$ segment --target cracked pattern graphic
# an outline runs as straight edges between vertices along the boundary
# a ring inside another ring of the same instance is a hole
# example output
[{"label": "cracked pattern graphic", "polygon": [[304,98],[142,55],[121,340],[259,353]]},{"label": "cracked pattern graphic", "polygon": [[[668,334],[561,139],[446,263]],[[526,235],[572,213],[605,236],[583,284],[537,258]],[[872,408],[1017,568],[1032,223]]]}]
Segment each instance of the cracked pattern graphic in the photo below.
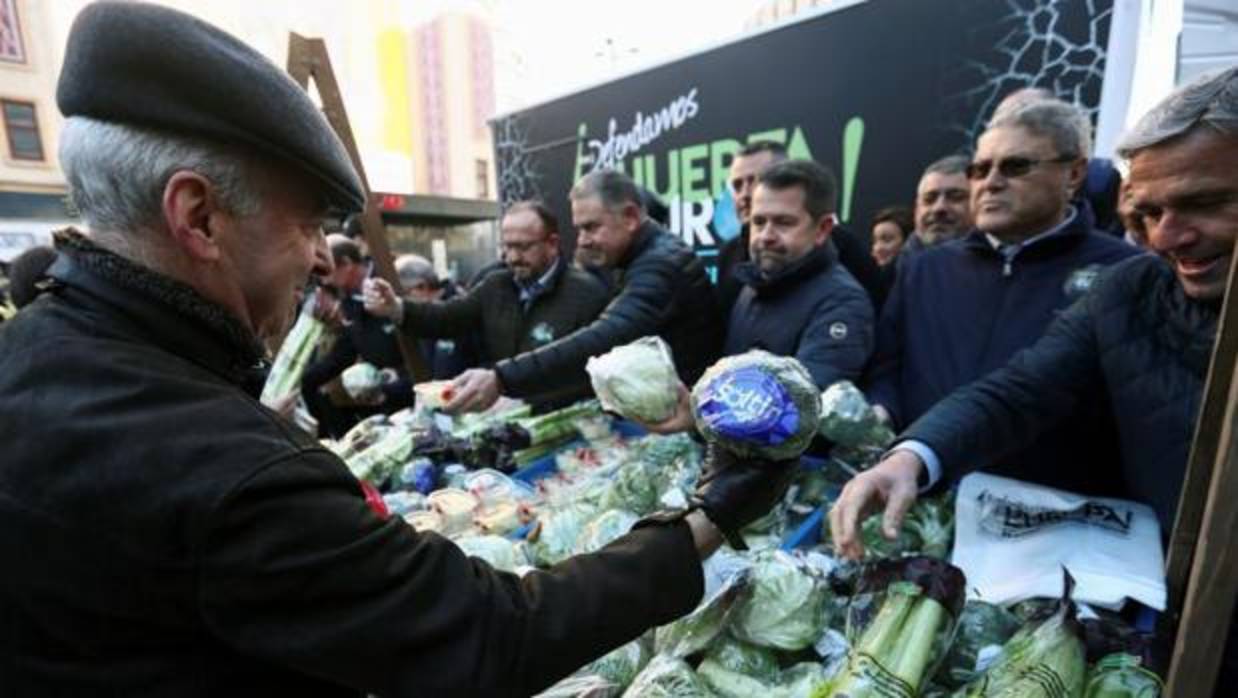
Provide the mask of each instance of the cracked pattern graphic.
[{"label": "cracked pattern graphic", "polygon": [[498,187],[500,205],[504,208],[517,201],[542,198],[539,185],[539,177],[530,152],[527,131],[516,116],[509,116],[496,122],[494,126]]},{"label": "cracked pattern graphic", "polygon": [[969,60],[946,76],[944,92],[949,112],[969,116],[946,127],[953,135],[963,137],[968,144],[974,144],[999,101],[1013,90],[1031,85],[1050,89],[1057,97],[1082,106],[1094,122],[1098,111],[1113,0],[1004,0],[1009,12],[999,20],[972,25],[967,34],[965,55],[984,56],[984,60]]}]

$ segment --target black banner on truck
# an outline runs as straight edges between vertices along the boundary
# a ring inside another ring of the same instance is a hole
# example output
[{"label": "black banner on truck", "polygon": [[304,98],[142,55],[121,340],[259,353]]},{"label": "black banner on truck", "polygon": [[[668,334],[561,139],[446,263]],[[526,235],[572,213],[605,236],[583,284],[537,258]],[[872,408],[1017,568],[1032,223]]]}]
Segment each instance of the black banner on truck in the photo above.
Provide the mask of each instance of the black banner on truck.
[{"label": "black banner on truck", "polygon": [[883,205],[911,204],[922,167],[943,155],[970,150],[997,102],[1007,93],[1030,84],[1046,87],[1095,113],[1099,104],[1113,0],[868,0],[743,39],[494,120],[500,201],[541,198],[560,214],[565,229],[571,220],[566,195],[575,179],[596,168],[619,168],[659,195],[670,206],[671,228],[705,257],[715,256],[720,245],[740,233],[726,178],[732,156],[747,142],[766,138],[785,143],[793,157],[811,158],[831,168],[840,182],[839,217],[865,236],[870,215]]}]

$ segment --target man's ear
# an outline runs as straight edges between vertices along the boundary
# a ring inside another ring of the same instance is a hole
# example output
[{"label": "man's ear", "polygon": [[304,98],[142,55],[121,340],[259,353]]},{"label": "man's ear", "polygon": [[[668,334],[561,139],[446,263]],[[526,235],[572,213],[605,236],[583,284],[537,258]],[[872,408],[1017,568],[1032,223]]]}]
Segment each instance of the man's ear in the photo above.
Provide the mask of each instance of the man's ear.
[{"label": "man's ear", "polygon": [[835,219],[833,213],[826,213],[820,217],[816,224],[815,244],[818,246],[823,245],[829,238],[835,225]]},{"label": "man's ear", "polygon": [[211,226],[213,218],[226,214],[219,206],[210,181],[196,172],[182,170],[174,173],[165,185],[162,201],[164,221],[169,231],[170,243],[186,253],[194,260],[208,262],[218,260],[221,253],[219,242]]},{"label": "man's ear", "polygon": [[1068,198],[1073,198],[1075,194],[1079,191],[1087,175],[1087,167],[1089,162],[1087,158],[1081,158],[1069,164],[1070,166],[1068,172]]},{"label": "man's ear", "polygon": [[630,202],[624,205],[623,212],[623,218],[625,226],[629,232],[634,232],[639,229],[643,219],[641,208],[636,204]]}]

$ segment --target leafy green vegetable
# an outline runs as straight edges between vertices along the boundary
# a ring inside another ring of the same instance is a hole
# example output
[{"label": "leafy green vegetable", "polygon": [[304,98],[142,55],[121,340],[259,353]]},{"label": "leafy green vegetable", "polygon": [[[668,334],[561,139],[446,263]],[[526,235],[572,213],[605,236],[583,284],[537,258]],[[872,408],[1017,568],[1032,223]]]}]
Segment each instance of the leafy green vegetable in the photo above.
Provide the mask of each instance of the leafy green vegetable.
[{"label": "leafy green vegetable", "polygon": [[618,648],[587,665],[578,674],[599,676],[621,688],[629,685],[649,662],[652,656],[650,644],[643,636]]},{"label": "leafy green vegetable", "polygon": [[730,576],[713,595],[707,598],[690,614],[657,629],[655,633],[655,650],[657,654],[680,658],[687,657],[705,649],[726,629],[728,618],[738,602],[747,594],[750,570],[744,569]]},{"label": "leafy green vegetable", "polygon": [[617,413],[626,418],[648,424],[660,423],[671,417],[677,406],[679,380],[669,348],[661,338],[653,336],[639,339],[629,344],[619,346],[600,356],[590,358],[585,366],[591,382],[603,408]]},{"label": "leafy green vegetable", "polygon": [[629,532],[639,519],[637,515],[627,511],[612,509],[604,512],[591,521],[581,533],[574,547],[575,554],[589,553],[599,550],[611,542]]},{"label": "leafy green vegetable", "polygon": [[724,358],[708,369],[694,387],[692,394],[693,413],[698,430],[707,440],[742,456],[781,460],[794,458],[805,450],[817,432],[820,413],[820,396],[807,370],[794,358],[774,355],[759,349]]},{"label": "leafy green vegetable", "polygon": [[1099,661],[1089,675],[1083,698],[1159,698],[1163,690],[1163,684],[1158,676],[1141,666],[1140,658],[1127,654],[1117,653],[1106,656]]},{"label": "leafy green vegetable", "polygon": [[571,556],[577,541],[588,524],[597,514],[597,507],[584,503],[577,503],[557,509],[541,517],[537,526],[529,538],[531,543],[530,550],[536,564],[545,567],[551,566]]},{"label": "leafy green vegetable", "polygon": [[1002,647],[1023,624],[1014,614],[1000,606],[980,601],[967,601],[959,618],[955,639],[941,668],[934,677],[936,681],[949,688],[958,688],[975,679],[978,674],[976,667],[981,650],[990,647]]},{"label": "leafy green vegetable", "polygon": [[[939,496],[918,498],[906,517],[899,535],[894,541],[887,540],[882,532],[882,517],[880,513],[870,516],[861,525],[861,536],[866,552],[866,558],[871,559],[897,557],[913,553],[926,555],[940,559],[949,559],[953,543],[954,525],[954,491]],[[822,524],[828,526],[828,520]]]},{"label": "leafy green vegetable", "polygon": [[325,332],[325,325],[312,314],[319,291],[313,290],[306,298],[294,324],[285,338],[274,360],[261,394],[261,401],[268,405],[287,396],[299,387],[304,370],[316,346]]},{"label": "leafy green vegetable", "polygon": [[862,393],[849,381],[843,380],[830,385],[821,396],[822,407],[819,432],[836,445],[851,449],[876,449],[883,450],[889,446],[895,435],[888,425],[878,417]]},{"label": "leafy green vegetable", "polygon": [[543,692],[536,695],[535,698],[613,698],[621,693],[624,688],[600,676],[594,675],[579,675],[566,678]]},{"label": "leafy green vegetable", "polygon": [[737,606],[731,619],[731,631],[736,638],[760,646],[786,650],[799,650],[810,646],[821,636],[826,626],[826,602],[830,592],[828,582],[818,571],[782,551],[760,553],[751,571],[751,590]]},{"label": "leafy green vegetable", "polygon": [[746,643],[725,634],[716,640],[706,653],[705,660],[713,662],[725,670],[757,678],[773,680],[779,672],[778,660],[774,652],[770,649]]},{"label": "leafy green vegetable", "polygon": [[1082,630],[1075,618],[1075,607],[1069,596],[1074,582],[1067,576],[1064,595],[1058,602],[1058,609],[1044,621],[1026,624],[1006,642],[999,656],[984,673],[955,694],[956,698],[1058,698],[1082,695],[1086,670],[1085,648],[1082,639]]},{"label": "leafy green vegetable", "polygon": [[661,655],[654,658],[636,678],[623,695],[624,698],[707,698],[710,694],[708,689],[701,680],[683,660]]},{"label": "leafy green vegetable", "polygon": [[528,565],[528,561],[522,551],[513,540],[499,536],[488,535],[486,536],[473,536],[461,538],[455,540],[458,547],[469,556],[480,558],[488,563],[495,569],[508,572],[513,572],[519,567]]},{"label": "leafy green vegetable", "polygon": [[622,464],[615,473],[600,501],[600,506],[609,509],[625,509],[641,515],[648,514],[658,508],[657,472],[653,467],[641,461],[633,459]]},{"label": "leafy green vegetable", "polygon": [[[962,572],[947,563],[928,557],[911,557],[898,560],[880,561],[866,572],[858,598],[865,600],[864,611],[877,610],[855,641],[842,670],[815,690],[813,698],[886,698],[893,695],[916,695],[949,645],[954,627],[954,615],[962,608],[965,584]],[[901,687],[899,692],[891,692],[891,686]]]}]

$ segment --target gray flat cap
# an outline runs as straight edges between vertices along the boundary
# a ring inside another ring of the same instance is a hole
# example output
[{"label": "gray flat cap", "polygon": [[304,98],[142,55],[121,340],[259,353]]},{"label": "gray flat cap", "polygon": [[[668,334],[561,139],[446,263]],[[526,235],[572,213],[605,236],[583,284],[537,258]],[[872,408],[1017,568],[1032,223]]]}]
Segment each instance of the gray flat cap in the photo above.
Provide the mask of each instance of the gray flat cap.
[{"label": "gray flat cap", "polygon": [[97,2],[82,9],[71,29],[57,91],[57,103],[64,116],[80,115],[106,121],[150,127],[253,148],[278,159],[320,182],[332,206],[344,211],[362,210],[365,202],[362,185],[341,142],[311,99],[286,73],[249,46],[216,27],[184,13],[150,4],[127,2]]}]

